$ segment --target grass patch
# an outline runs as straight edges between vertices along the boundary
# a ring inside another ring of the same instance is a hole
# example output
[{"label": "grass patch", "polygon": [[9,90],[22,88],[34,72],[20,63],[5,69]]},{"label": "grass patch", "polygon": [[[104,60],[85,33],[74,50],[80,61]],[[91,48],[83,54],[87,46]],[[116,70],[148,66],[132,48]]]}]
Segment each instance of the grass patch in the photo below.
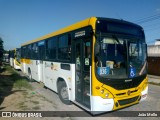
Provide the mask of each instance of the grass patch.
[{"label": "grass patch", "polygon": [[19,74],[13,72],[11,76],[14,81],[16,81],[22,78]]},{"label": "grass patch", "polygon": [[9,66],[5,66],[5,70],[1,75],[0,77],[2,78],[0,82],[0,86],[4,86],[2,87],[7,86],[11,86],[12,88],[12,86],[17,89],[17,88],[20,89],[24,88],[28,89],[32,89],[32,87],[27,80],[27,78],[21,76],[14,70],[13,69],[13,68]]},{"label": "grass patch", "polygon": [[160,83],[150,82],[148,82],[149,84],[156,85],[160,86]]},{"label": "grass patch", "polygon": [[14,85],[14,89],[15,88],[21,89],[24,88],[32,90],[32,87],[26,79],[19,79],[21,80],[17,80],[15,81],[13,87]]}]

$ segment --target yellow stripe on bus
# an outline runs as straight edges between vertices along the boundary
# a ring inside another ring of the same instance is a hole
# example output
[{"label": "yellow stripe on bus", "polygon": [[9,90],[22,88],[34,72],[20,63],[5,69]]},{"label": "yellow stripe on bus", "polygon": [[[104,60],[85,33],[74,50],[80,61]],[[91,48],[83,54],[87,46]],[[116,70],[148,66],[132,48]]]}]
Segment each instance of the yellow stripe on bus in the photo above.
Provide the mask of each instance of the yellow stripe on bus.
[{"label": "yellow stripe on bus", "polygon": [[62,34],[68,32],[72,31],[76,29],[77,29],[91,25],[93,28],[94,31],[95,29],[95,23],[97,22],[94,22],[98,19],[96,17],[93,17],[86,19],[82,21],[81,21],[69,26],[59,30],[55,32],[53,32],[51,33],[36,39],[28,42],[22,45],[23,46],[36,42],[49,38],[54,36]]},{"label": "yellow stripe on bus", "polygon": [[31,64],[31,60],[29,59],[21,59],[21,63]]}]

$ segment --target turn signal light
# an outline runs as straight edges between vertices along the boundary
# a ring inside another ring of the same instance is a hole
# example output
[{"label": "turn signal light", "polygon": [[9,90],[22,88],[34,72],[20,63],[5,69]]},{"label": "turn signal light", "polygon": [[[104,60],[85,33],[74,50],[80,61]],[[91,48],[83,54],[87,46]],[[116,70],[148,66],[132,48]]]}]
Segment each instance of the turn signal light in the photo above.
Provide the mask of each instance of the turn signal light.
[{"label": "turn signal light", "polygon": [[96,86],[96,89],[99,90],[101,88],[98,86]]}]

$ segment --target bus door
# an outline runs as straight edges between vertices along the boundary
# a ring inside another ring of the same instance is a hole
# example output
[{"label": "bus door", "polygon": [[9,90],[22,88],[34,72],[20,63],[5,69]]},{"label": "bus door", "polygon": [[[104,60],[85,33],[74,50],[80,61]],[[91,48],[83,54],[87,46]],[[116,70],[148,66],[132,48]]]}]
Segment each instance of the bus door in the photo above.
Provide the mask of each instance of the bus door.
[{"label": "bus door", "polygon": [[75,46],[74,52],[75,60],[74,58],[75,62],[75,98],[76,102],[80,103],[81,104],[90,109],[90,78],[91,74],[90,76],[91,56],[91,43],[90,39],[86,39],[87,38],[83,39],[77,39],[75,40],[75,44],[74,48]]},{"label": "bus door", "polygon": [[39,55],[37,63],[38,67],[38,81],[44,82],[43,79],[43,61],[45,48],[44,43],[44,41],[42,41],[38,43],[38,55],[39,53],[38,57]]}]

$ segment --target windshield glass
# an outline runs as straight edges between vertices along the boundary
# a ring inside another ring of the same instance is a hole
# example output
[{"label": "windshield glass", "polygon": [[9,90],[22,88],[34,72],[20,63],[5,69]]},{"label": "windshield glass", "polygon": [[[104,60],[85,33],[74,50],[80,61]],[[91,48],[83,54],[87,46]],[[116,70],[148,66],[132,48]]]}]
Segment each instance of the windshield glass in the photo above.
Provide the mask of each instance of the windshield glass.
[{"label": "windshield glass", "polygon": [[143,44],[143,42],[139,40],[135,41],[134,40],[132,41],[128,41],[129,55],[129,70],[130,74],[129,77],[133,77],[144,74],[147,72],[146,69],[146,56],[147,58],[146,53],[146,46],[144,42]]},{"label": "windshield glass", "polygon": [[141,40],[135,39],[124,38],[113,36],[112,37],[102,36],[100,39],[99,43],[100,45],[100,50],[98,54],[96,56],[97,60],[96,63],[96,70],[99,76],[103,77],[104,78],[125,79],[123,78],[132,78],[146,73],[146,54],[145,45]]}]

